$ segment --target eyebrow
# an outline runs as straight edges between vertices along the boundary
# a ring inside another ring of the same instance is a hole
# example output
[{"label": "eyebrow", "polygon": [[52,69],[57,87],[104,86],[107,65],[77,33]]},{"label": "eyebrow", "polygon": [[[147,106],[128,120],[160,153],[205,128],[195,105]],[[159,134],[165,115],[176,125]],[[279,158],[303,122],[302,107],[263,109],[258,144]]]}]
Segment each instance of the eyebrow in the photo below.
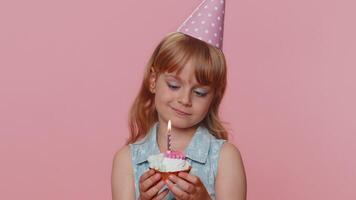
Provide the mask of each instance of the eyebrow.
[{"label": "eyebrow", "polygon": [[171,74],[164,74],[165,77],[170,76],[174,78],[176,78],[180,80],[179,76],[178,76]]},{"label": "eyebrow", "polygon": [[172,77],[177,79],[181,81],[181,78],[178,76],[171,74],[165,74],[165,77]]},{"label": "eyebrow", "polygon": [[[172,77],[179,80],[181,82],[182,82],[181,78],[179,76],[171,74],[165,74],[166,79],[168,77]],[[210,90],[211,88],[211,86],[207,85],[203,85],[198,83],[195,85],[193,86],[203,87],[201,88],[206,89]]]}]

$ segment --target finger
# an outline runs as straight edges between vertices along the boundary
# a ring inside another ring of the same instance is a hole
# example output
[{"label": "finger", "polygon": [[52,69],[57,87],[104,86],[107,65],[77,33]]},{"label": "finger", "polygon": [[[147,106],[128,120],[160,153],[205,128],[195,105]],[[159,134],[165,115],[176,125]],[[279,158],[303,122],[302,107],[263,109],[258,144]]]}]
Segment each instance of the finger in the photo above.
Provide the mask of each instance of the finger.
[{"label": "finger", "polygon": [[139,182],[142,182],[151,176],[155,173],[155,171],[151,169],[147,170],[149,171],[144,172],[141,176],[139,180]]},{"label": "finger", "polygon": [[156,184],[156,185],[152,187],[146,192],[146,196],[150,198],[148,199],[150,199],[157,195],[159,191],[163,188],[165,184],[164,181],[161,180],[161,181]]},{"label": "finger", "polygon": [[195,192],[195,188],[194,185],[175,175],[170,175],[169,178],[173,183],[177,184],[180,189],[181,187],[181,189],[189,194],[193,193]]},{"label": "finger", "polygon": [[188,199],[189,195],[189,194],[185,192],[181,189],[175,184],[169,180],[167,178],[166,182],[169,189],[173,194],[176,198],[181,199]]},{"label": "finger", "polygon": [[169,192],[169,191],[170,190],[166,189],[160,193],[154,198],[152,199],[155,200],[160,200],[164,199]]},{"label": "finger", "polygon": [[161,175],[158,173],[157,173],[152,176],[148,178],[147,179],[140,183],[140,187],[141,191],[145,192],[146,191],[159,181],[161,179]]},{"label": "finger", "polygon": [[182,172],[178,173],[178,176],[189,182],[195,184],[193,185],[197,185],[201,182],[200,181],[199,177],[189,174],[185,172]]}]

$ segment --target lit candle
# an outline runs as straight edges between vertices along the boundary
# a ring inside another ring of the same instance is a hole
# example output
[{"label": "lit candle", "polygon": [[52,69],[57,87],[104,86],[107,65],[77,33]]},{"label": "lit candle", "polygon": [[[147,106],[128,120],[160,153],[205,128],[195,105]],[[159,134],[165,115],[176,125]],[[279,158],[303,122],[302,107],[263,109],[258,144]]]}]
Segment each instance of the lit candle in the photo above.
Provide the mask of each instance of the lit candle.
[{"label": "lit candle", "polygon": [[171,120],[168,121],[167,134],[167,150],[169,151],[173,150],[171,148]]}]

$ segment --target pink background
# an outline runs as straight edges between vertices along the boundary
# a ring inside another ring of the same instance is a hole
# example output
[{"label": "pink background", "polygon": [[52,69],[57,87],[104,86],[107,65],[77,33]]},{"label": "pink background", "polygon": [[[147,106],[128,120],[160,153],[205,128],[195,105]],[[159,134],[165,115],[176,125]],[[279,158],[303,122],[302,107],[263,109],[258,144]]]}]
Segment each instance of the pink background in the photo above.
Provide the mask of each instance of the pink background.
[{"label": "pink background", "polygon": [[[137,92],[142,76],[143,68],[154,47],[163,36],[177,28],[201,0],[110,1],[64,0],[59,1],[37,0],[1,0],[0,6],[0,199],[33,199],[44,200],[81,199],[94,200],[111,198],[110,177],[113,154],[123,143],[128,134],[126,121],[128,108]],[[356,50],[355,1],[295,0],[247,1],[229,0],[227,4],[224,49],[229,64],[228,89],[222,107],[222,119],[229,122],[234,142],[242,152],[248,179],[248,200],[285,200],[318,199],[329,200],[340,199],[347,200],[356,199],[356,159],[356,107],[355,54]]]}]

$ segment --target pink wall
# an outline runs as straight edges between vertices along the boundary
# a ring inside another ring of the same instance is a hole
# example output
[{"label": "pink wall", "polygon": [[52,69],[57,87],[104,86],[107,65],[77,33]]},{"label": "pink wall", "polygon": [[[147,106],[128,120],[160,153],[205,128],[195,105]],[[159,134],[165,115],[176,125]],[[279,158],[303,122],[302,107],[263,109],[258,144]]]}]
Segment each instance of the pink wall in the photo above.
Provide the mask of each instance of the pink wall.
[{"label": "pink wall", "polygon": [[[63,0],[59,1],[34,0],[30,1],[21,0],[11,1],[0,1],[0,199],[36,199],[40,200],[85,199],[89,200],[110,199],[110,174],[113,153],[120,147],[127,136],[126,117],[129,105],[137,92],[144,65],[157,42],[167,33],[175,30],[201,0],[107,1]],[[224,48],[229,65],[229,84],[222,111],[223,119],[229,122],[234,141],[243,154],[248,180],[248,200],[313,200],[356,199],[356,159],[356,105],[355,56],[356,51],[354,1],[340,1],[333,3],[321,0],[309,0],[289,1],[282,0],[262,1],[245,1],[229,0],[227,4]]]}]

